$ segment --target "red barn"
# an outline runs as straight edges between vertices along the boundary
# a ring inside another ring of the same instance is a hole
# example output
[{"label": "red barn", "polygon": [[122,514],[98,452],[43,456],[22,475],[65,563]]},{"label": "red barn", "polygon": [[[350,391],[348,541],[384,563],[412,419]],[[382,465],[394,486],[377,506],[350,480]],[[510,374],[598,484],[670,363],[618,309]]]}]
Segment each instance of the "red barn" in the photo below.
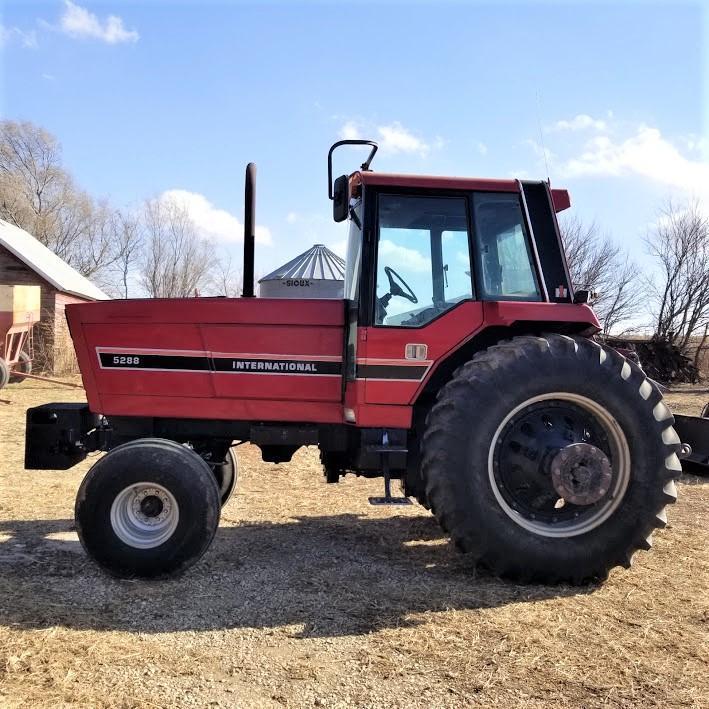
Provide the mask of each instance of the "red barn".
[{"label": "red barn", "polygon": [[0,219],[0,285],[38,285],[41,289],[41,321],[35,333],[35,368],[51,371],[69,368],[73,359],[73,348],[68,333],[64,312],[65,304],[108,299],[106,294],[27,232],[5,221]]}]

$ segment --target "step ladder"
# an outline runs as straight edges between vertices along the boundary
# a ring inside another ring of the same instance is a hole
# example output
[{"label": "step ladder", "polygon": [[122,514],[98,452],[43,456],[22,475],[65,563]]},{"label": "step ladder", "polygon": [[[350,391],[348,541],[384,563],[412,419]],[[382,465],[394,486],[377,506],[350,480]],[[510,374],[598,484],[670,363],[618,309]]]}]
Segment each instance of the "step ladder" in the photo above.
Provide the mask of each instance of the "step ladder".
[{"label": "step ladder", "polygon": [[381,444],[367,445],[365,450],[369,453],[376,454],[380,456],[381,463],[384,480],[384,497],[368,497],[369,504],[376,506],[387,505],[408,505],[412,504],[410,499],[405,496],[399,496],[395,497],[391,495],[390,461],[389,456],[395,453],[408,453],[408,448],[401,446],[389,445],[388,434],[384,432]]}]

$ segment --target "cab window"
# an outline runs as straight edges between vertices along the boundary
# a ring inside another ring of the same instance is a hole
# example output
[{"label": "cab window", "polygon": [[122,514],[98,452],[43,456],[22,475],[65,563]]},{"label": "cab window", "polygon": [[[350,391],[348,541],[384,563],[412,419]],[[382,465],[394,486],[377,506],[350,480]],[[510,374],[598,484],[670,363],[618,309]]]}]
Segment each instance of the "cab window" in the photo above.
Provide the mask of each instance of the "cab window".
[{"label": "cab window", "polygon": [[421,327],[462,301],[473,298],[466,199],[461,197],[426,197],[384,194],[379,196],[378,206],[377,274],[376,279],[375,324],[388,326]]},{"label": "cab window", "polygon": [[473,212],[476,237],[475,249],[480,297],[487,300],[541,301],[540,291],[532,262],[532,256],[518,194],[474,193],[473,198]]}]

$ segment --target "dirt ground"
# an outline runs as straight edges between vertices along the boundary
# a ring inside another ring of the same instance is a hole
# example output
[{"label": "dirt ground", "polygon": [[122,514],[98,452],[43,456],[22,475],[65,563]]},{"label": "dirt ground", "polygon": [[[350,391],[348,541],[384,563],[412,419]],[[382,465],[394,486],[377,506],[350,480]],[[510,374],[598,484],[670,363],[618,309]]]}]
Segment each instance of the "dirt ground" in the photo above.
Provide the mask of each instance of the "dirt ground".
[{"label": "dirt ground", "polygon": [[[593,706],[708,707],[709,699],[709,479],[683,476],[668,528],[655,534],[654,550],[636,555],[631,571],[615,570],[603,587],[580,588],[510,585],[476,571],[447,544],[430,514],[418,506],[391,510],[368,506],[367,495],[380,494],[380,482],[347,478],[338,485],[325,485],[314,450],[301,450],[289,465],[262,464],[256,448],[239,447],[240,479],[238,491],[224,510],[216,541],[200,563],[181,578],[165,582],[119,581],[105,576],[87,560],[72,529],[74,495],[91,460],[68,472],[24,472],[22,465],[25,408],[45,402],[80,400],[84,392],[27,381],[0,391],[12,404],[0,406],[0,707],[56,707],[70,705],[98,707],[303,707],[459,707],[473,705],[504,707]],[[686,389],[667,397],[675,411],[697,413],[709,391]]]}]

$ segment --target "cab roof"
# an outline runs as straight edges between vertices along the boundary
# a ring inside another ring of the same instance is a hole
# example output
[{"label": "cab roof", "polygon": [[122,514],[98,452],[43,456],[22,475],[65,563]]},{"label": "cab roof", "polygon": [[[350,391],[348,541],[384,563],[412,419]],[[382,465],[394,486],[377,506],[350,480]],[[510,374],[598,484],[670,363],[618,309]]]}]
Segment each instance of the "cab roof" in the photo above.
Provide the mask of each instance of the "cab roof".
[{"label": "cab roof", "polygon": [[[520,192],[520,181],[511,179],[452,177],[428,175],[417,175],[375,172],[371,171],[357,171],[350,176],[350,181],[352,188],[361,184],[367,186],[398,187],[420,189],[461,190],[472,191]],[[552,201],[556,212],[560,212],[571,206],[570,197],[568,191],[564,189],[551,189]]]}]

